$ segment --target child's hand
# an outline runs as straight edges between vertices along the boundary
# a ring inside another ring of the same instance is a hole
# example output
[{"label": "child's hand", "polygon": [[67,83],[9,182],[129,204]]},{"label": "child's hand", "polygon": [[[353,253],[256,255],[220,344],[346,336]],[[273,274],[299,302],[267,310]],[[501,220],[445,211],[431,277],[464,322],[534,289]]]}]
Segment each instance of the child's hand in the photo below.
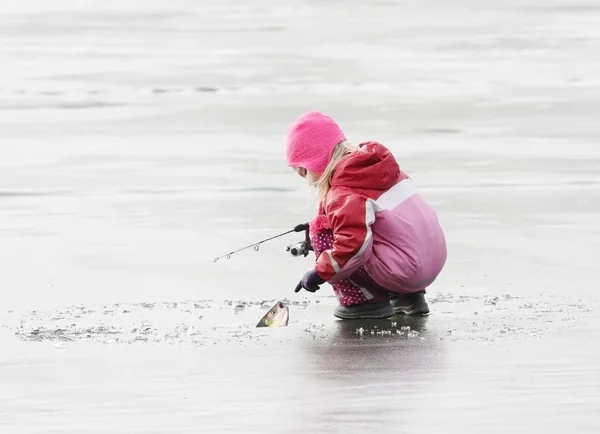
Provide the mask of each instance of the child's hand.
[{"label": "child's hand", "polygon": [[300,232],[305,231],[309,229],[309,223],[305,223],[303,224],[299,224],[295,226],[293,230],[296,232]]},{"label": "child's hand", "polygon": [[319,286],[325,282],[317,273],[315,270],[311,270],[304,275],[302,279],[298,284],[295,289],[295,293],[297,293],[303,288],[310,292],[314,292],[320,289]]}]

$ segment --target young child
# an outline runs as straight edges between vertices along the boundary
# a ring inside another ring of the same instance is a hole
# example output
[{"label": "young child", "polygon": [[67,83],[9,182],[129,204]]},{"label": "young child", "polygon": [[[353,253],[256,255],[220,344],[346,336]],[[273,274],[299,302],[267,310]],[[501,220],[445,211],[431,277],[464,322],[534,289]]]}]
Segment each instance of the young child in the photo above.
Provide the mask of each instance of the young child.
[{"label": "young child", "polygon": [[413,315],[428,314],[429,309],[424,296],[427,287],[433,283],[445,264],[447,256],[446,241],[435,210],[417,191],[413,182],[399,167],[392,153],[380,143],[373,141],[362,143],[356,147],[351,146],[339,126],[327,115],[317,112],[309,112],[298,118],[288,130],[286,154],[288,165],[317,189],[320,199],[318,215],[309,223],[310,240],[316,256],[315,268],[306,273],[296,287],[295,293],[303,289],[314,293],[324,282],[331,283],[340,304],[333,313],[340,319],[386,318],[398,313]]}]

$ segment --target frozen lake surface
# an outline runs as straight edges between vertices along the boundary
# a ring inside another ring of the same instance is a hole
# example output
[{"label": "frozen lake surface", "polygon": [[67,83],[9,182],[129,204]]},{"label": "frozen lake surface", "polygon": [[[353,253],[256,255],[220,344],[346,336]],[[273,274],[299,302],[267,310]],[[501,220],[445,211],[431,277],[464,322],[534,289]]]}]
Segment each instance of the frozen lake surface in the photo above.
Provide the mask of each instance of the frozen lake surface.
[{"label": "frozen lake surface", "polygon": [[[505,433],[558,432],[595,433],[600,429],[600,279],[597,272],[600,253],[600,6],[588,1],[314,1],[255,2],[170,0],[78,1],[22,0],[0,4],[0,346],[0,433],[248,433],[253,432],[318,433]],[[291,257],[284,249],[296,237],[290,235],[214,263],[212,258],[288,229],[313,217],[315,205],[302,179],[285,166],[284,144],[287,127],[301,112],[316,109],[332,114],[353,141],[380,140],[394,151],[401,165],[438,210],[450,244],[447,268],[427,293],[432,313],[429,318],[340,323],[330,314],[336,302],[327,284],[316,295],[292,291],[312,261]],[[256,322],[277,299],[290,305],[290,325],[281,329],[255,329]]]}]

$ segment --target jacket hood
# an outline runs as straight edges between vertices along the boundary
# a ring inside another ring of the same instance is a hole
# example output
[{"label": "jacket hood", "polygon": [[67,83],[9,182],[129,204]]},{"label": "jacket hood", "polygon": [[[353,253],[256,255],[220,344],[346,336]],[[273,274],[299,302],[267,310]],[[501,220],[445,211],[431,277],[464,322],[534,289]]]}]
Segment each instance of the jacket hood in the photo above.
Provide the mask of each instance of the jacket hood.
[{"label": "jacket hood", "polygon": [[358,189],[381,190],[387,190],[397,183],[401,177],[401,172],[398,164],[392,153],[388,149],[378,142],[367,142],[361,144],[359,150],[342,159],[338,164],[333,175],[331,182],[331,186],[341,186]]}]

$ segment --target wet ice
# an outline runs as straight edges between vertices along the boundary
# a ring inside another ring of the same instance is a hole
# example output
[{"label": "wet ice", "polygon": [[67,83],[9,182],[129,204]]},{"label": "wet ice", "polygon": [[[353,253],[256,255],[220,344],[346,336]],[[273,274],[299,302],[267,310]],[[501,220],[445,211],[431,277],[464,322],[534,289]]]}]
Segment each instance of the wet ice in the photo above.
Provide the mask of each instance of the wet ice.
[{"label": "wet ice", "polygon": [[[266,420],[286,420],[283,431],[312,432],[459,432],[597,432],[599,316],[597,278],[600,156],[598,152],[598,30],[596,9],[563,1],[444,2],[306,3],[169,2],[25,1],[0,5],[2,84],[0,91],[0,287],[0,431],[15,433],[58,431],[75,425],[79,432],[264,432]],[[211,262],[216,255],[262,239],[312,217],[306,185],[285,167],[283,147],[286,124],[302,111],[319,108],[333,113],[354,140],[376,139],[390,146],[406,170],[439,211],[450,245],[448,267],[427,293],[432,315],[422,320],[399,317],[381,322],[339,322],[330,315],[336,300],[327,284],[314,297],[295,296],[292,289],[312,262],[284,252],[292,238],[276,241],[227,261]],[[270,306],[282,297],[291,310],[290,326],[277,330],[257,330],[252,327]]]}]

